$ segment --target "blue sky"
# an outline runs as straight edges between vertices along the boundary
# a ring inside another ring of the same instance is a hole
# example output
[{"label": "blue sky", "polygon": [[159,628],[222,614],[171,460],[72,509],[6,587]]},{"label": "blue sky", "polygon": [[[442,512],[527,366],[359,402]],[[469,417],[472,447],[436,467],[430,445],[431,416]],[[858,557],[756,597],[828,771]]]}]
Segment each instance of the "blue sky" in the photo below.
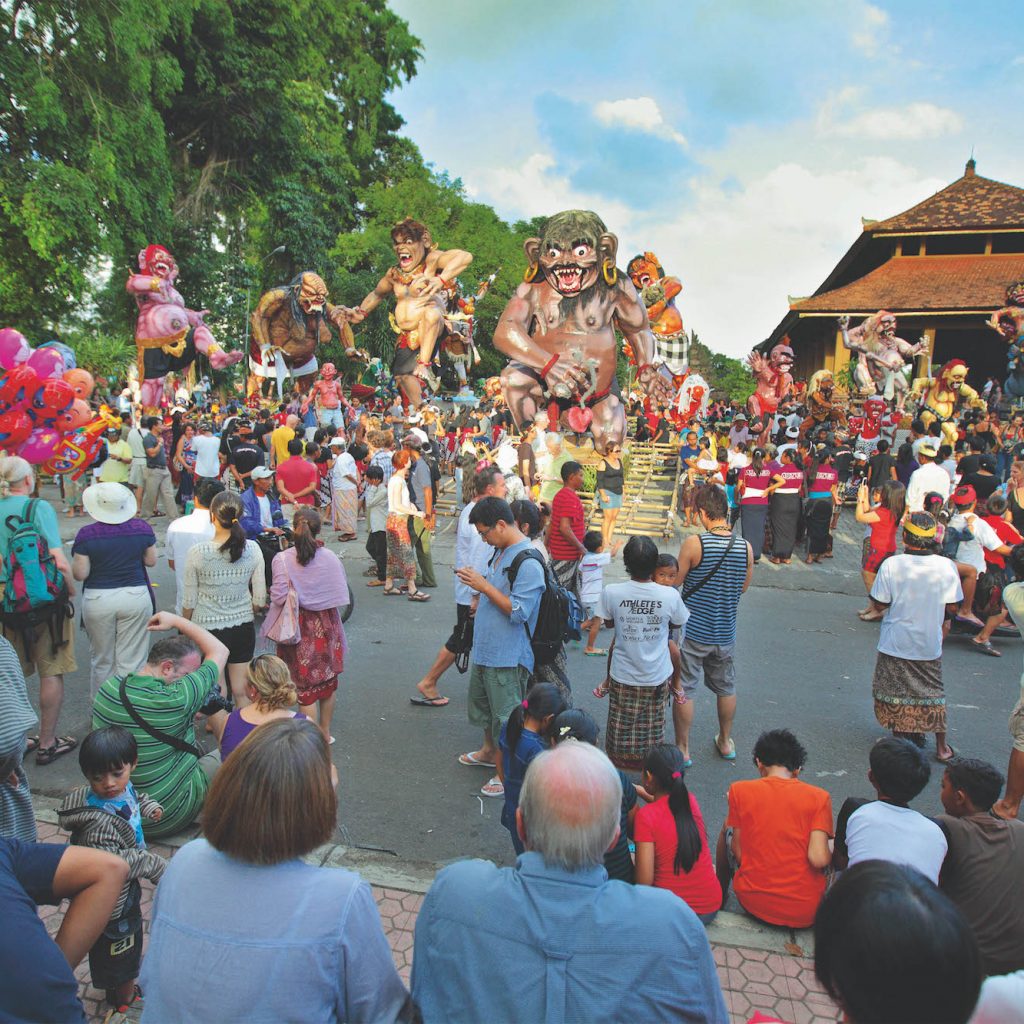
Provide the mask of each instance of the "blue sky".
[{"label": "blue sky", "polygon": [[882,218],[900,212],[960,176],[973,147],[979,174],[1024,186],[1024,142],[1014,120],[1024,105],[1024,47],[1019,4],[997,1],[971,5],[913,0],[731,0],[642,4],[475,0],[391,0],[425,46],[419,74],[393,97],[409,134],[432,165],[462,179],[470,193],[512,221],[581,206],[596,210],[620,239],[620,267],[634,254],[650,248],[685,287],[679,301],[685,324],[716,350],[740,356],[768,334],[787,309],[787,296],[811,294],[860,232],[860,217]]}]

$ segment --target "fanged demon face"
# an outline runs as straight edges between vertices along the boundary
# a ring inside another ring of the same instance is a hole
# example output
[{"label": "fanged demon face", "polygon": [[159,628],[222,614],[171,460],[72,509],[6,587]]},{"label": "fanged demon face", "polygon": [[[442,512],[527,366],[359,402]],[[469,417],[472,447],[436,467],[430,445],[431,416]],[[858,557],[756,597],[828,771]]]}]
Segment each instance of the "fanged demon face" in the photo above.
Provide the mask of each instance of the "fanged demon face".
[{"label": "fanged demon face", "polygon": [[1012,306],[1020,306],[1024,305],[1024,282],[1016,282],[1008,287],[1006,293],[1007,303]]},{"label": "fanged demon face", "polygon": [[175,259],[166,248],[158,245],[151,245],[139,254],[139,266],[142,271],[151,275],[159,277],[173,283],[177,279],[179,271]]},{"label": "fanged demon face", "polygon": [[968,373],[968,368],[964,365],[958,365],[950,368],[942,374],[942,379],[952,391],[957,392],[966,384]]},{"label": "fanged demon face", "polygon": [[332,380],[336,376],[337,372],[336,368],[333,363],[328,362],[323,364],[321,370],[321,374],[324,379],[328,381]]},{"label": "fanged demon face", "polygon": [[407,273],[424,264],[427,252],[427,247],[422,240],[415,239],[409,235],[403,235],[394,241],[393,246],[398,266],[400,270]]},{"label": "fanged demon face", "polygon": [[880,420],[887,408],[886,403],[883,399],[877,398],[868,398],[864,403],[863,412],[866,419],[873,422]]},{"label": "fanged demon face", "polygon": [[580,239],[546,239],[540,254],[540,262],[547,279],[557,292],[565,296],[576,295],[596,284],[598,275],[598,252],[592,240]]},{"label": "fanged demon face", "polygon": [[792,368],[795,359],[793,350],[787,345],[781,343],[773,347],[770,353],[769,362],[772,368],[781,373],[788,373]]},{"label": "fanged demon face", "polygon": [[303,273],[301,280],[298,298],[299,304],[305,314],[310,315],[324,312],[328,297],[327,287],[322,278],[313,273]]},{"label": "fanged demon face", "polygon": [[997,328],[1000,334],[1007,340],[1013,340],[1018,336],[1019,330],[1017,319],[1013,314],[1004,313],[999,315],[997,323]]},{"label": "fanged demon face", "polygon": [[660,280],[663,275],[654,253],[647,252],[640,256],[634,257],[628,265],[627,272],[635,287],[641,291]]},{"label": "fanged demon face", "polygon": [[879,325],[879,333],[883,338],[894,338],[897,325],[897,321],[895,316],[887,313],[880,318]]}]

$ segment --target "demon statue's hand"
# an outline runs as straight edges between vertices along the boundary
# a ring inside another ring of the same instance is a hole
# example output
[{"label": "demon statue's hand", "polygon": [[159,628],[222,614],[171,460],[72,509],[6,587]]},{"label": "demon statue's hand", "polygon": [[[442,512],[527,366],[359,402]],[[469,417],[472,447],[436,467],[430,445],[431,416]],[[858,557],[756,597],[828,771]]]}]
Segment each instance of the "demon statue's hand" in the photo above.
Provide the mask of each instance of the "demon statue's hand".
[{"label": "demon statue's hand", "polygon": [[838,318],[837,322],[840,330],[845,332],[849,328],[850,319],[848,315],[843,315]]},{"label": "demon statue's hand", "polygon": [[410,287],[410,293],[417,297],[429,297],[437,294],[444,289],[444,283],[441,277],[437,275],[420,275],[412,280]]},{"label": "demon statue's hand", "polygon": [[669,404],[675,396],[675,391],[670,377],[662,374],[652,365],[644,368],[637,378],[639,384],[646,392],[652,401],[658,404]]},{"label": "demon statue's hand", "polygon": [[585,390],[591,384],[587,367],[576,361],[571,354],[562,354],[547,372],[545,378],[550,394],[563,399],[567,399]]},{"label": "demon statue's hand", "polygon": [[356,307],[337,307],[335,312],[342,321],[349,323],[360,323],[368,316],[367,311],[358,306]]}]

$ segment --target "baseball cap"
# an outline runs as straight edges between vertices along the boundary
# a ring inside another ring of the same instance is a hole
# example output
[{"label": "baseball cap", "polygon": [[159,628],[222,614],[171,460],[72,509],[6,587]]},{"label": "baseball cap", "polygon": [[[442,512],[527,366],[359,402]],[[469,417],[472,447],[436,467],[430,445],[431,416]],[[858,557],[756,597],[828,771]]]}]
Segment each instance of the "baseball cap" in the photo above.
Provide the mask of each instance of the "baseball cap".
[{"label": "baseball cap", "polygon": [[977,494],[972,485],[966,484],[957,487],[952,496],[952,503],[958,507],[965,507],[977,502]]},{"label": "baseball cap", "polygon": [[274,471],[266,467],[258,466],[251,471],[251,479],[265,479],[273,477]]},{"label": "baseball cap", "polygon": [[335,436],[330,439],[329,445],[332,447],[338,447],[345,446],[346,442],[345,438],[339,436]]}]

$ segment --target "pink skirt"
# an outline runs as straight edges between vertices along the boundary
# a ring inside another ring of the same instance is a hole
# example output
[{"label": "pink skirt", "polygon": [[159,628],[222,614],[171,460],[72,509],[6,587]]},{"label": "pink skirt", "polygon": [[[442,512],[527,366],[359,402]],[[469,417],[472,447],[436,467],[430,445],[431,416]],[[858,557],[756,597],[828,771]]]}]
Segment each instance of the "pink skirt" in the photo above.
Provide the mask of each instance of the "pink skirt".
[{"label": "pink skirt", "polygon": [[345,634],[337,608],[313,611],[299,608],[300,640],[298,644],[277,645],[277,654],[286,664],[297,690],[299,705],[309,705],[331,695],[337,688],[339,675],[344,669]]}]

